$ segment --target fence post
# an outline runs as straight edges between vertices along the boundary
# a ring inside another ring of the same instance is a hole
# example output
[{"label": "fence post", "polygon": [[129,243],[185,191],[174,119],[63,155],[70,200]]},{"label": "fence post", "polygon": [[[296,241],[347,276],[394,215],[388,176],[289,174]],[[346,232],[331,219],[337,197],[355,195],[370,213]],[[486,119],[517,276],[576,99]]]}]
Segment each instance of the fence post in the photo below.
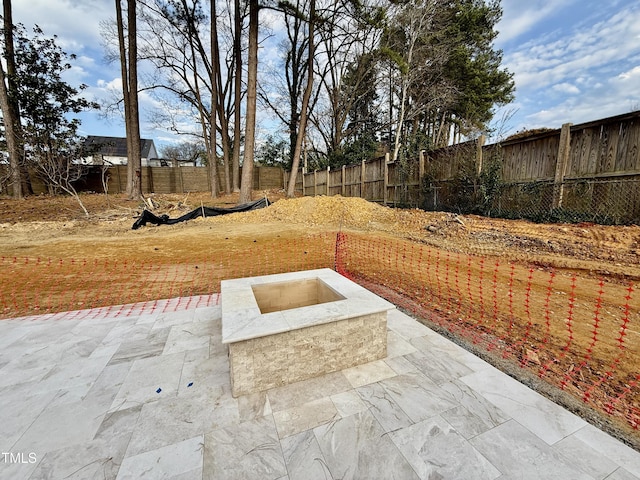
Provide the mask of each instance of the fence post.
[{"label": "fence post", "polygon": [[425,176],[425,151],[421,150],[419,153],[419,167],[418,190],[418,201],[421,205],[423,202],[423,194],[424,190],[423,185],[423,180]]},{"label": "fence post", "polygon": [[480,135],[477,140],[476,147],[476,158],[477,176],[481,175],[483,167],[483,147],[486,141],[485,135]]},{"label": "fence post", "polygon": [[344,165],[342,166],[341,183],[341,196],[345,197],[345,186],[346,170],[346,166]]},{"label": "fence post", "polygon": [[314,170],[314,197],[317,196],[317,170]]},{"label": "fence post", "polygon": [[306,167],[302,167],[301,170],[301,174],[302,192],[302,196],[306,196],[305,183]]},{"label": "fence post", "polygon": [[329,196],[330,194],[330,166],[327,166],[326,175],[326,196]]},{"label": "fence post", "polygon": [[360,198],[365,199],[366,199],[365,188],[365,181],[366,161],[363,159],[361,163],[361,177],[360,194]]},{"label": "fence post", "polygon": [[383,188],[383,204],[386,206],[388,202],[388,164],[390,160],[390,154],[386,152],[384,160]]},{"label": "fence post", "polygon": [[572,125],[570,122],[562,125],[558,150],[555,175],[554,180],[553,196],[552,209],[561,208],[562,206],[564,190],[564,178],[570,157],[570,129]]},{"label": "fence post", "polygon": [[175,170],[175,175],[177,176],[178,184],[180,189],[180,193],[184,193],[184,187],[182,175],[182,172],[179,165],[179,163],[176,159],[175,163],[176,163],[174,168]]},{"label": "fence post", "polygon": [[123,191],[122,187],[120,170],[119,166],[115,166],[116,171],[117,175],[118,183],[118,193],[122,193]]}]

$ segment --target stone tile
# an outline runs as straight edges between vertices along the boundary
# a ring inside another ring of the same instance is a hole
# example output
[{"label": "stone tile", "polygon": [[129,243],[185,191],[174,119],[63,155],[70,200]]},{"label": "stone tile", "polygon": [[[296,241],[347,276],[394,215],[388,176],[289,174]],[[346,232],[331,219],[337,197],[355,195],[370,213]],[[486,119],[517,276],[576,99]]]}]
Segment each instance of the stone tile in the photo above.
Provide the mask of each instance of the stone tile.
[{"label": "stone tile", "polygon": [[459,381],[455,381],[450,383],[442,385],[441,388],[449,393],[460,405],[449,410],[442,412],[441,416],[446,420],[463,436],[468,439],[480,434],[510,419],[511,418],[486,399],[465,384]]},{"label": "stone tile", "polygon": [[193,322],[209,321],[213,322],[220,333],[221,329],[221,305],[214,305],[216,306],[198,308],[194,311]]},{"label": "stone tile", "polygon": [[120,343],[109,345],[102,345],[98,347],[93,351],[89,357],[90,358],[103,357],[107,357],[111,358],[117,351],[120,347]]},{"label": "stone tile", "polygon": [[77,444],[47,453],[28,480],[67,479],[82,480],[91,478],[110,479],[115,479],[123,459],[129,438],[129,435],[110,435],[104,438],[95,439],[87,443]]},{"label": "stone tile", "polygon": [[144,325],[149,324],[153,325],[157,320],[160,313],[154,312],[155,313],[143,314],[139,315],[135,323],[139,325]]},{"label": "stone tile", "polygon": [[237,398],[240,422],[243,422],[257,419],[266,415],[270,415],[272,412],[268,397],[267,397],[266,392],[259,392],[257,393],[241,396]]},{"label": "stone tile", "polygon": [[281,439],[301,432],[329,422],[339,417],[336,407],[330,398],[326,397],[316,400],[284,410],[282,410],[272,413],[278,432]]},{"label": "stone tile", "polygon": [[640,478],[640,453],[602,431],[587,423],[585,427],[577,431],[574,435],[575,437],[593,449],[599,452],[622,467],[628,472],[636,477]]},{"label": "stone tile", "polygon": [[428,335],[411,339],[410,343],[423,353],[434,355],[438,357],[448,358],[459,365],[463,365],[467,369],[474,371],[489,369],[494,369],[494,367],[485,361],[445,337],[430,331]]},{"label": "stone tile", "polygon": [[281,440],[283,454],[290,480],[325,480],[332,477],[321,451],[316,438],[312,430],[308,430],[295,435],[290,436]]},{"label": "stone tile", "polygon": [[341,418],[365,411],[368,407],[355,390],[351,390],[333,395],[330,397]]},{"label": "stone tile", "polygon": [[139,405],[134,407],[109,413],[105,416],[94,437],[94,440],[103,440],[108,441],[111,439],[123,437],[127,439],[128,442],[134,430],[141,412],[143,406]]},{"label": "stone tile", "polygon": [[1,350],[0,357],[1,359],[3,354],[12,345],[20,345],[25,343],[20,341],[31,332],[33,327],[23,322],[17,321],[3,320],[0,324],[0,352]]},{"label": "stone tile", "polygon": [[366,411],[315,428],[314,433],[323,456],[332,478],[347,480],[354,479],[371,479],[376,478],[409,480],[419,478],[407,461],[400,453],[382,427],[370,412]]},{"label": "stone tile", "polygon": [[152,330],[145,338],[121,341],[120,346],[111,359],[109,364],[113,364],[127,362],[161,355],[164,349],[170,330],[170,328]]},{"label": "stone tile", "polygon": [[203,451],[204,439],[201,435],[180,442],[134,456],[129,456],[124,459],[117,476],[117,480],[137,480],[145,476],[149,478],[180,478],[181,474],[186,476],[181,478],[201,478],[203,469]]},{"label": "stone tile", "polygon": [[470,440],[471,444],[499,470],[508,478],[516,478],[524,480],[537,480],[542,478],[552,480],[593,480],[592,476],[581,471],[573,465],[555,449],[547,444],[516,421],[511,420]]},{"label": "stone tile", "polygon": [[394,401],[411,420],[413,423],[418,422],[455,407],[459,404],[454,399],[448,392],[433,384],[429,379],[418,373],[409,373],[385,380],[380,383]]},{"label": "stone tile", "polygon": [[45,409],[29,427],[20,438],[13,448],[19,451],[31,451],[43,456],[47,452],[74,445],[89,442],[94,436],[103,421],[111,400],[111,396],[106,397],[95,397],[90,400],[71,403]]},{"label": "stone tile", "polygon": [[132,363],[122,363],[105,367],[92,385],[90,389],[87,393],[87,396],[106,396],[112,394],[114,398],[128,374],[131,367]]},{"label": "stone tile", "polygon": [[388,328],[406,340],[409,340],[416,337],[420,337],[428,334],[433,331],[402,312],[398,310],[390,310],[387,314],[387,322]]},{"label": "stone tile", "polygon": [[393,398],[383,386],[379,383],[362,386],[356,390],[363,401],[368,407],[370,412],[375,418],[385,433],[409,426],[413,423],[407,415],[398,405]]},{"label": "stone tile", "polygon": [[280,443],[273,420],[269,415],[259,419],[212,431],[205,436],[204,465],[204,471],[203,480],[213,480],[217,479],[226,480],[268,480],[277,479],[287,475],[287,472]]},{"label": "stone tile", "polygon": [[27,384],[14,388],[8,387],[0,390],[0,423],[1,427],[0,442],[0,448],[1,452],[10,452],[12,447],[36,419],[53,400],[56,396],[58,392],[53,391],[38,393],[37,388],[34,384]]},{"label": "stone tile", "polygon": [[416,352],[417,350],[414,346],[398,334],[392,330],[388,330],[387,335],[387,357],[392,358],[401,356]]},{"label": "stone tile", "polygon": [[461,381],[529,430],[550,445],[555,443],[585,426],[586,422],[510,377],[495,370],[484,370],[461,378]]},{"label": "stone tile", "polygon": [[11,361],[0,369],[0,388],[15,386],[21,384],[25,384],[39,381],[48,373],[55,368],[55,364],[51,363],[48,363],[32,367],[25,367],[19,364],[19,361]]},{"label": "stone tile", "polygon": [[176,397],[172,397],[145,404],[142,408],[127,450],[127,456],[131,456],[179,442],[198,435],[203,435],[217,428],[239,423],[239,414],[236,400],[232,398],[229,391],[221,387],[208,387],[197,394]]},{"label": "stone tile", "polygon": [[[16,480],[29,479],[38,466],[44,456],[43,454],[39,456],[32,451],[20,452],[14,450],[12,451],[3,451],[0,460],[0,478],[10,480]],[[13,459],[9,456],[10,454],[14,455]],[[5,453],[7,455],[5,461]]]},{"label": "stone tile", "polygon": [[622,468],[619,468],[609,476],[605,479],[608,480],[637,480],[640,478],[634,475],[633,475]]},{"label": "stone tile", "polygon": [[224,356],[216,356],[212,357],[198,354],[203,350],[192,350],[185,353],[185,360],[179,382],[178,395],[190,395],[198,391],[202,388],[217,387],[224,387],[230,390],[231,388],[228,357]]},{"label": "stone tile", "polygon": [[384,360],[398,375],[409,373],[415,373],[419,371],[416,366],[404,357],[395,357],[393,358],[387,358]]},{"label": "stone tile", "polygon": [[355,388],[389,378],[397,375],[395,371],[382,360],[378,360],[342,370],[342,374],[347,378],[353,388]]},{"label": "stone tile", "polygon": [[610,477],[608,476],[620,467],[617,464],[599,451],[591,447],[580,440],[574,435],[572,435],[555,444],[553,447],[574,466],[581,471],[590,475],[597,480],[601,480]]},{"label": "stone tile", "polygon": [[163,352],[164,355],[190,350],[195,350],[209,346],[210,338],[213,333],[213,325],[209,322],[194,322],[186,324],[182,324],[171,327]]},{"label": "stone tile", "polygon": [[85,391],[89,390],[103,371],[110,359],[109,355],[100,357],[79,359],[74,362],[58,364],[45,375],[39,382],[38,387],[41,391],[66,389],[70,389],[74,387],[84,387]]},{"label": "stone tile", "polygon": [[[156,312],[132,315],[138,311],[104,318],[56,315],[0,321],[0,450],[37,455],[35,464],[0,464],[1,478],[115,478],[122,462],[121,478],[137,478],[148,468],[147,476],[180,479],[207,478],[410,478],[423,467],[435,478],[605,478],[609,480],[640,480],[640,454],[527,389],[476,357],[398,311],[389,311],[387,359],[367,365],[233,400],[230,394],[228,350],[221,342],[220,306],[161,313],[162,304]],[[212,432],[224,432],[203,463],[201,450],[191,456],[179,447],[197,437],[201,445]],[[476,464],[478,452],[503,473],[500,477]]]},{"label": "stone tile", "polygon": [[130,342],[145,340],[149,335],[151,330],[152,324],[148,323],[136,323],[136,318],[124,318],[111,328],[109,332],[103,337],[102,344],[106,346],[123,343],[123,341]]},{"label": "stone tile", "polygon": [[159,313],[152,327],[153,330],[162,330],[173,326],[192,322],[196,314],[197,309],[193,309],[189,310],[182,310],[171,312]]},{"label": "stone tile", "polygon": [[318,377],[303,381],[268,390],[267,393],[272,410],[275,412],[290,408],[352,389],[351,385],[342,372],[335,372]]},{"label": "stone tile", "polygon": [[[440,385],[457,379],[474,372],[463,363],[457,361],[445,352],[439,351],[435,348],[424,351],[422,350],[405,356],[405,358],[414,364],[418,370],[435,383]],[[415,338],[412,342],[416,342]]]},{"label": "stone tile", "polygon": [[176,395],[181,377],[185,354],[184,352],[175,354],[139,359],[134,361],[113,402],[112,408],[117,409],[126,408],[147,402],[158,400]]},{"label": "stone tile", "polygon": [[428,479],[434,478],[469,479],[497,479],[501,473],[449,424],[439,416],[435,416],[403,429],[390,433],[390,438],[421,478]]}]

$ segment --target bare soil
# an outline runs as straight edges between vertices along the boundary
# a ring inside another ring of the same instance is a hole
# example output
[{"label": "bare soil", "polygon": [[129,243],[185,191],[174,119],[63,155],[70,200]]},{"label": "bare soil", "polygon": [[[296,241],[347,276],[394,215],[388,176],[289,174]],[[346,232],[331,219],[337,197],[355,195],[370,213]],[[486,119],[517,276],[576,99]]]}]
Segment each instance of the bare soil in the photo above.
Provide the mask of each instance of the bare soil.
[{"label": "bare soil", "polygon": [[[76,257],[97,255],[96,246],[102,255],[119,256],[126,255],[127,244],[132,241],[139,247],[139,240],[148,238],[175,251],[201,247],[203,233],[211,234],[211,227],[231,233],[238,229],[246,234],[265,234],[268,230],[323,231],[330,227],[394,235],[431,245],[444,250],[502,258],[521,263],[581,272],[588,275],[634,281],[640,280],[640,226],[607,226],[592,224],[536,224],[528,221],[495,219],[470,215],[391,209],[357,199],[337,197],[322,198],[322,203],[310,197],[293,200],[284,199],[284,191],[254,191],[254,198],[266,196],[275,204],[270,209],[242,214],[196,220],[173,226],[150,226],[137,231],[131,231],[132,224],[145,207],[142,201],[130,201],[123,195],[82,194],[81,198],[91,215],[87,219],[72,197],[33,196],[23,200],[0,197],[0,254],[4,256],[63,256],[71,250]],[[191,193],[183,195],[152,195],[146,198],[154,204],[154,214],[176,217],[200,206],[231,206],[237,204],[238,194],[227,195],[212,199],[208,193]],[[99,248],[98,242],[104,242],[109,246],[106,250]]]},{"label": "bare soil", "polygon": [[[325,232],[340,230],[368,238],[392,239],[427,245],[436,251],[478,255],[522,265],[524,274],[532,266],[539,270],[552,270],[568,279],[556,282],[569,284],[569,278],[574,275],[588,279],[578,285],[574,295],[593,299],[599,278],[618,285],[622,291],[629,282],[637,284],[640,278],[640,226],[606,226],[591,224],[535,224],[527,221],[494,219],[468,215],[392,209],[355,198],[325,197],[286,199],[283,191],[254,191],[254,199],[266,196],[274,203],[270,208],[245,213],[198,219],[174,225],[147,226],[135,231],[130,228],[143,209],[153,207],[153,213],[177,217],[199,206],[233,206],[239,201],[237,193],[212,199],[208,193],[150,195],[145,202],[127,200],[124,195],[83,194],[81,199],[91,214],[87,219],[73,197],[36,196],[21,200],[0,197],[0,258],[75,259],[89,261],[132,261],[161,266],[186,265],[203,269],[202,259],[223,257],[230,252],[250,251],[257,244],[279,245],[271,260],[276,263],[288,261],[287,249],[303,248],[319,258],[322,254],[322,245],[311,244]],[[640,352],[639,326],[631,323],[627,340],[630,349],[619,366],[624,372],[637,373],[637,347]],[[20,285],[41,288],[27,268],[2,272],[2,278],[11,278]],[[640,438],[627,427],[618,423],[612,430],[620,429],[628,443],[640,449]],[[546,282],[534,279],[529,287],[545,299]],[[557,348],[557,352],[548,353],[548,358],[565,357],[562,341],[554,346],[550,342],[547,348]],[[129,285],[124,282],[120,288],[125,291],[137,287],[133,276]],[[528,383],[544,390],[534,376],[529,375]],[[632,321],[638,321],[637,303],[634,299]],[[616,353],[612,350],[601,360],[608,364]],[[234,276],[233,266],[229,265],[223,275]],[[638,406],[638,398],[627,398],[632,405]],[[253,262],[250,253],[246,257],[247,264]],[[574,409],[584,414],[578,402]],[[545,352],[532,352],[532,358]],[[557,328],[566,328],[561,320]],[[526,285],[527,279],[522,277],[521,284]],[[588,343],[588,330],[584,341]]]}]

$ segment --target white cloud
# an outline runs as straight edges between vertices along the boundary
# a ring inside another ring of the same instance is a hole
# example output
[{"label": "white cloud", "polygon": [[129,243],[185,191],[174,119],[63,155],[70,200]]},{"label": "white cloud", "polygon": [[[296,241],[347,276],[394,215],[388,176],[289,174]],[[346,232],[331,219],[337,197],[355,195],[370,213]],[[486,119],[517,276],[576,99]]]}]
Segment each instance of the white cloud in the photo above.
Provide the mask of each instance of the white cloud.
[{"label": "white cloud", "polygon": [[634,83],[636,82],[640,82],[640,65],[639,65],[626,72],[621,73],[618,77],[621,81],[630,81]]},{"label": "white cloud", "polygon": [[543,0],[528,0],[524,6],[522,0],[503,0],[502,5],[504,14],[496,29],[500,32],[496,43],[500,45],[527,33],[539,23],[552,16],[567,6],[575,2],[577,0],[557,0],[553,1]]},{"label": "white cloud", "polygon": [[563,82],[555,85],[552,87],[554,91],[561,93],[572,95],[578,94],[580,93],[580,89],[579,89],[573,84],[567,82]]},{"label": "white cloud", "polygon": [[547,38],[531,40],[512,53],[505,56],[505,66],[514,73],[517,88],[534,87],[538,89],[560,83],[572,82],[576,77],[588,75],[589,71],[596,69],[607,69],[615,62],[627,60],[634,56],[640,56],[640,42],[627,40],[640,35],[640,8],[630,6],[611,17],[581,30],[574,31],[549,43]]},{"label": "white cloud", "polygon": [[82,49],[98,45],[100,41],[99,26],[100,21],[115,17],[115,8],[113,2],[106,0],[12,0],[14,23],[22,23],[29,31],[35,23],[40,26],[47,36],[57,35],[59,39],[59,45],[70,53],[79,53]]}]

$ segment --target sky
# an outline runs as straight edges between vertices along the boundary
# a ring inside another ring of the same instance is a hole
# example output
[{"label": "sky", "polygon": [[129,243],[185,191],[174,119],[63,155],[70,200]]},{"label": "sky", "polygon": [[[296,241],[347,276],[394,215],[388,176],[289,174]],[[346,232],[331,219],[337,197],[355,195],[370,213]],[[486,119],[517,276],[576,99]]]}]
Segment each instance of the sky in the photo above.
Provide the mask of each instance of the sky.
[{"label": "sky", "polygon": [[[518,131],[535,128],[558,128],[565,123],[578,124],[640,109],[640,0],[502,0],[503,16],[499,24],[495,46],[503,51],[503,66],[514,74],[516,89],[514,102],[497,110],[491,126],[495,132],[492,139],[496,140]],[[57,35],[59,46],[78,57],[65,78],[73,87],[83,83],[89,86],[83,93],[85,97],[98,101],[109,96],[108,89],[121,84],[119,64],[106,64],[100,36],[100,22],[114,19],[114,0],[13,0],[14,23],[22,23],[29,30],[37,23],[48,36]],[[124,122],[119,118],[108,118],[90,111],[81,115],[82,124],[80,134],[88,135],[125,136]],[[148,115],[156,105],[149,95],[141,94],[141,137],[153,139],[160,150],[162,146],[184,140],[169,131],[152,127]],[[259,52],[259,61],[263,61],[275,50],[268,45]],[[268,118],[262,118],[263,125],[270,124]]]}]

